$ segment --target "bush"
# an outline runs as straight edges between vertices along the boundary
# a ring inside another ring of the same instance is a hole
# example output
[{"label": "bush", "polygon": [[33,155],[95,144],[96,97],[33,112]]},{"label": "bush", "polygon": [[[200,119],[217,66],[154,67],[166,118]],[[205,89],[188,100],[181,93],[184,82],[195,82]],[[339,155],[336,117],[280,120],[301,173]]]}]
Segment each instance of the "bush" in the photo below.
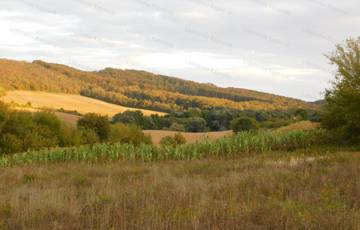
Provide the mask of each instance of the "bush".
[{"label": "bush", "polygon": [[185,131],[185,129],[184,125],[180,124],[176,122],[174,122],[174,124],[173,122],[169,128],[169,130],[183,132]]},{"label": "bush", "polygon": [[257,120],[255,120],[251,118],[236,118],[238,119],[234,119],[231,123],[231,127],[232,129],[235,133],[243,131],[251,131],[256,130],[258,129],[258,125],[256,121]]},{"label": "bush", "polygon": [[3,134],[5,135],[1,135],[0,142],[0,148],[1,154],[7,154],[11,153],[18,152],[22,151],[23,149],[22,141],[19,138],[12,134]]},{"label": "bush", "polygon": [[179,145],[185,144],[186,143],[186,139],[185,138],[181,133],[178,133],[173,136],[175,137],[169,136],[163,137],[160,142],[160,145],[165,146],[171,146],[175,147]]}]

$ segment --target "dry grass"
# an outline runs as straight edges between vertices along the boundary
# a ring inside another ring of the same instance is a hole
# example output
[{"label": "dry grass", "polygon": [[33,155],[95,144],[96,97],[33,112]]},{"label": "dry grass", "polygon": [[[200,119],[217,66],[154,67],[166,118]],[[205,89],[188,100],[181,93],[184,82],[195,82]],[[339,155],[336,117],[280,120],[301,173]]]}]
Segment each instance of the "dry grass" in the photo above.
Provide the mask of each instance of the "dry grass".
[{"label": "dry grass", "polygon": [[[112,116],[118,113],[123,112],[127,110],[140,110],[108,103],[98,100],[78,95],[64,94],[52,93],[36,91],[18,91],[8,91],[5,96],[1,97],[0,100],[1,100],[7,103],[11,103],[13,102],[21,105],[25,105],[30,101],[32,108],[37,109],[42,108],[63,109],[72,111],[75,110],[82,114],[91,113],[96,113],[104,115]],[[164,113],[147,110],[141,110],[145,115],[158,114],[163,116]]]},{"label": "dry grass", "polygon": [[203,141],[208,139],[212,140],[216,140],[227,136],[230,136],[234,133],[231,131],[227,131],[211,132],[201,133],[181,132],[172,131],[156,130],[145,130],[144,133],[150,135],[154,144],[159,144],[162,138],[163,138],[167,136],[173,136],[177,133],[181,133],[185,138],[188,144],[189,143],[194,143]]},{"label": "dry grass", "polygon": [[288,153],[277,153],[230,160],[172,161],[152,163],[134,163],[128,162],[90,165],[77,163],[19,167],[0,169],[0,229],[150,229],[360,229],[360,162],[359,153],[341,152],[323,157],[318,153],[311,154],[298,152],[289,157]]},{"label": "dry grass", "polygon": [[282,127],[277,130],[285,132],[297,130],[311,130],[316,129],[320,127],[320,124],[316,122],[306,121],[302,121],[283,127]]}]

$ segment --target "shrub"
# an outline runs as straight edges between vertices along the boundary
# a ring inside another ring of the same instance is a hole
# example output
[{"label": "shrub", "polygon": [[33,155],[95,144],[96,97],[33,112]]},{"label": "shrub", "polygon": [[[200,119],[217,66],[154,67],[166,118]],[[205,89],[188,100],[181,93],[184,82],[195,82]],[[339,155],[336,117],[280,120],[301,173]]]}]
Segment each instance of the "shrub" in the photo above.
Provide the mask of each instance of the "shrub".
[{"label": "shrub", "polygon": [[258,125],[256,121],[257,120],[255,120],[251,118],[236,118],[238,119],[234,119],[231,123],[231,127],[232,129],[235,133],[243,131],[251,131],[256,130],[258,129]]},{"label": "shrub", "polygon": [[197,117],[191,117],[186,120],[186,130],[189,132],[205,132],[207,130],[207,126],[206,122],[203,118]]},{"label": "shrub", "polygon": [[183,132],[185,131],[185,129],[184,125],[180,124],[176,122],[174,122],[174,124],[173,122],[169,128],[169,130]]},{"label": "shrub", "polygon": [[173,136],[175,137],[169,136],[163,137],[160,142],[160,145],[165,146],[171,146],[175,147],[179,145],[185,144],[186,142],[186,140],[184,136],[180,133],[177,133]]},{"label": "shrub", "polygon": [[22,142],[19,138],[12,134],[2,134],[0,140],[0,149],[1,153],[0,154],[6,154],[15,152],[19,152],[23,150]]},{"label": "shrub", "polygon": [[98,114],[91,113],[87,114],[79,120],[77,125],[79,129],[90,130],[94,130],[97,135],[98,136],[100,141],[105,141],[108,139],[110,131],[110,123],[108,118],[109,117],[100,115]]}]

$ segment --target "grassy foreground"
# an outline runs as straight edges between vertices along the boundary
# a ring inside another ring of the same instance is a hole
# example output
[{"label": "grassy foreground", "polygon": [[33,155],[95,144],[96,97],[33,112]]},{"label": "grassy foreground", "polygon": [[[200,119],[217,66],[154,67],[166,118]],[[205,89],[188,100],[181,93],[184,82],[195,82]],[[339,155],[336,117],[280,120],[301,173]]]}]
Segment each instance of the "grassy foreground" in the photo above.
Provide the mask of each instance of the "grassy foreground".
[{"label": "grassy foreground", "polygon": [[134,162],[101,163],[93,164],[75,162],[44,165],[17,166],[0,169],[0,229],[360,229],[360,152],[329,152],[314,150],[299,150],[295,152],[274,152],[230,159],[207,159],[186,161]]}]

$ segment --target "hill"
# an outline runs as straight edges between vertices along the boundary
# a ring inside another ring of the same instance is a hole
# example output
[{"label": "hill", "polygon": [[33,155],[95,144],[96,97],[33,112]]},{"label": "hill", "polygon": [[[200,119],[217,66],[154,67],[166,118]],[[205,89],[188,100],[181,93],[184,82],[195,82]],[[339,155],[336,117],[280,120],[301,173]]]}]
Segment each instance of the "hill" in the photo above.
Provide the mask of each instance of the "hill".
[{"label": "hill", "polygon": [[129,70],[122,70],[110,68],[94,72],[85,71],[63,65],[48,63],[41,61],[28,62],[0,59],[0,86],[6,90],[23,90],[42,91],[73,94],[81,95],[128,107],[154,110],[166,112],[181,111],[190,108],[208,109],[215,108],[228,108],[240,110],[270,110],[296,108],[313,108],[317,106],[300,100],[250,90],[235,88],[223,88],[210,84],[202,84],[177,78],[158,75],[143,71]]}]

